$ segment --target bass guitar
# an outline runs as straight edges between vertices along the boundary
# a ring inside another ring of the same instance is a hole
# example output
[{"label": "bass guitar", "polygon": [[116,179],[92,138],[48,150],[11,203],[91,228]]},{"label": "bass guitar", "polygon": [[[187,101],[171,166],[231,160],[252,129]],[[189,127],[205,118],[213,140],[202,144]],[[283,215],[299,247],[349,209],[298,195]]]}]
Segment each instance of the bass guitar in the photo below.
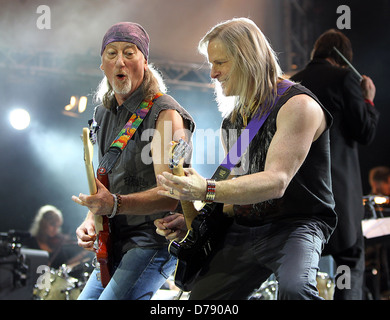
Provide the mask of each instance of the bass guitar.
[{"label": "bass guitar", "polygon": [[[225,231],[231,222],[223,213],[223,204],[212,203],[206,204],[197,212],[192,201],[181,201],[181,203],[188,231],[186,235],[181,241],[175,240],[171,241],[168,248],[169,252],[178,259],[174,276],[175,285],[184,291],[190,291],[196,278],[200,273],[203,267],[212,257],[214,253],[223,239]],[[185,174],[182,167],[184,156],[190,152],[190,146],[182,139],[178,142],[173,142],[173,146],[171,149],[170,160],[170,164],[173,174],[181,176]]]},{"label": "bass guitar", "polygon": [[[95,269],[100,270],[98,276],[103,286],[106,287],[111,277],[111,259],[109,255],[110,241],[109,222],[107,216],[94,215],[95,231],[97,236],[95,244],[96,258],[97,265]],[[84,159],[89,189],[91,195],[96,194],[97,190],[93,165],[93,146],[90,137],[91,137],[89,128],[83,128],[83,133]],[[103,175],[98,172],[97,176],[99,181],[108,188],[108,180],[107,175]]]}]

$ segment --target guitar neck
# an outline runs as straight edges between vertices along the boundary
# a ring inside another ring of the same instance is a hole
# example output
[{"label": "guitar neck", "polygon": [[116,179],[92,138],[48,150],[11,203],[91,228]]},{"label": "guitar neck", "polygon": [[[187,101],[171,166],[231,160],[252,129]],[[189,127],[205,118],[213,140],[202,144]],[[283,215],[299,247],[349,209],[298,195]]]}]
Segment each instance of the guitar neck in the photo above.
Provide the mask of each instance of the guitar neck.
[{"label": "guitar neck", "polygon": [[[181,201],[181,205],[183,210],[183,214],[185,218],[187,229],[190,230],[192,222],[194,219],[199,213],[194,207],[193,202],[189,201],[183,201],[185,200]],[[173,168],[172,170],[174,175],[183,176],[184,176],[184,172],[182,164],[182,160],[180,165]]]},{"label": "guitar neck", "polygon": [[[88,183],[90,191],[90,194],[93,195],[97,193],[97,188],[95,178],[94,171],[92,163],[90,165],[86,164],[87,174]],[[101,231],[103,230],[103,221],[102,216],[94,215],[95,226],[95,230],[97,234]]]},{"label": "guitar neck", "polygon": [[[88,128],[83,128],[83,135],[84,155],[84,159],[87,178],[90,194],[93,195],[97,193],[97,188],[95,178],[95,174],[93,164],[93,146],[89,138],[89,132],[90,132]],[[94,215],[96,233],[98,234],[103,229],[103,225],[102,217]]]}]

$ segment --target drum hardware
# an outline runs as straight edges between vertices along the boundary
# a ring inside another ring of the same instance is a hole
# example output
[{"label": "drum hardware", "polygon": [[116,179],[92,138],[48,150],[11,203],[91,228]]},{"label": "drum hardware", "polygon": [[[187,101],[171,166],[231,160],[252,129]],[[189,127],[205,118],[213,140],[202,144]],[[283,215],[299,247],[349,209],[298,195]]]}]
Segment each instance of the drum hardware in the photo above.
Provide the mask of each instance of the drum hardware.
[{"label": "drum hardware", "polygon": [[26,263],[25,258],[21,251],[22,248],[21,239],[27,238],[31,236],[30,233],[25,232],[21,231],[11,230],[5,233],[0,233],[0,257],[5,257],[4,262],[6,263],[10,263],[12,262],[14,266],[13,271],[13,284],[15,288],[20,288],[26,286],[27,276],[28,278],[29,267]]},{"label": "drum hardware", "polygon": [[365,219],[372,219],[383,218],[384,216],[383,211],[384,213],[385,207],[385,206],[389,206],[390,200],[388,196],[370,195],[363,197],[363,204],[365,211]]},{"label": "drum hardware", "polygon": [[317,284],[317,288],[319,292],[319,296],[325,299],[326,300],[333,300],[333,298],[335,287],[334,280],[330,278],[328,274],[323,272],[317,272],[317,278],[316,276]]},{"label": "drum hardware", "polygon": [[82,287],[84,284],[79,281],[79,280],[68,275],[68,268],[66,265],[62,265],[59,269],[50,269],[50,284],[49,288],[43,289],[39,289],[36,285],[33,293],[35,300],[76,300],[81,292]]},{"label": "drum hardware", "polygon": [[[278,281],[271,277],[261,285],[260,288],[255,290],[255,292],[250,295],[249,300],[278,300]],[[334,291],[335,287],[334,280],[330,278],[328,274],[323,272],[317,272],[317,278],[316,276],[317,284],[317,289],[319,292],[319,296],[327,300],[333,300]]]},{"label": "drum hardware", "polygon": [[278,298],[278,282],[275,280],[267,280],[261,285],[259,289],[255,290],[255,291],[249,298],[249,300],[277,300]]},{"label": "drum hardware", "polygon": [[68,269],[68,275],[77,279],[79,279],[79,283],[86,283],[88,279],[94,268],[91,263],[87,262],[81,262],[81,263]]}]

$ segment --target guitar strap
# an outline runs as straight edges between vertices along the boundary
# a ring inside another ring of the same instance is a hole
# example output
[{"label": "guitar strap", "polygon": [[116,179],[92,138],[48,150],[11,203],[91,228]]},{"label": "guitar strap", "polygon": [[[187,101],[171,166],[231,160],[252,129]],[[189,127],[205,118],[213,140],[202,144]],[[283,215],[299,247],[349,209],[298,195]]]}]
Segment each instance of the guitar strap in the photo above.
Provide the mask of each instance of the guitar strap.
[{"label": "guitar strap", "polygon": [[[272,107],[269,111],[263,114],[260,118],[255,116],[251,120],[247,126],[243,131],[235,143],[229,151],[225,158],[216,170],[211,179],[220,180],[225,180],[229,176],[231,171],[239,161],[241,157],[259,130],[266,120],[273,109]],[[293,84],[292,82],[287,80],[283,80],[278,86],[277,93],[273,106],[275,106],[281,97]]]},{"label": "guitar strap", "polygon": [[100,161],[99,166],[97,172],[98,175],[105,175],[109,173],[112,169],[130,140],[133,136],[138,128],[145,118],[154,103],[156,99],[163,95],[162,93],[157,93],[152,100],[146,100],[142,101],[134,114],[133,114],[112,143],[109,149]]}]

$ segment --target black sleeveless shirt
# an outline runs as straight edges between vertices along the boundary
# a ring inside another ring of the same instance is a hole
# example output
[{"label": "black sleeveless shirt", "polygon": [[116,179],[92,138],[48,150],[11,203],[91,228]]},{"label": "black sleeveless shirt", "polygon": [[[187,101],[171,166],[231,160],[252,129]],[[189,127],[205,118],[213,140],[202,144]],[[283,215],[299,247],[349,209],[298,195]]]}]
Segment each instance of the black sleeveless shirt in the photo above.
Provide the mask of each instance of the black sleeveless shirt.
[{"label": "black sleeveless shirt", "polygon": [[[335,204],[331,187],[330,154],[329,129],[333,120],[330,114],[321,104],[314,94],[300,84],[295,84],[282,96],[274,107],[269,116],[252,141],[246,153],[237,167],[245,174],[250,174],[263,171],[268,148],[276,131],[276,120],[279,110],[291,97],[301,94],[307,94],[319,103],[325,113],[327,120],[327,128],[317,140],[313,142],[309,152],[304,162],[288,186],[283,197],[249,205],[234,205],[234,212],[237,223],[249,226],[255,226],[279,220],[291,221],[309,219],[317,221],[327,238],[332,234],[337,222],[337,218],[334,208]],[[229,116],[224,119],[222,124],[223,134],[228,151],[238,137],[232,137],[231,129],[242,130],[243,126],[242,116],[238,115],[235,123],[231,123]]]}]

